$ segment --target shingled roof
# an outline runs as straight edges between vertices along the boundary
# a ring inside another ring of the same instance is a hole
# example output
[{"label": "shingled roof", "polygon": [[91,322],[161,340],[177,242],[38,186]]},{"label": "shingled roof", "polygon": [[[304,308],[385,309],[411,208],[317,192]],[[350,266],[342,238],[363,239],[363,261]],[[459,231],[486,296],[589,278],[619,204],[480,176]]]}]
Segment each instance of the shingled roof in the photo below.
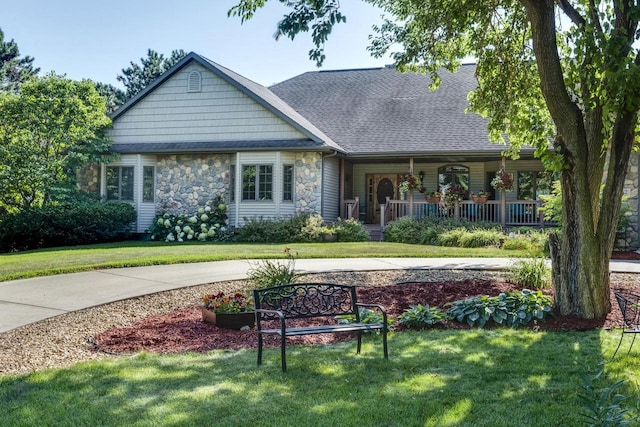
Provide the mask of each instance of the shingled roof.
[{"label": "shingled roof", "polygon": [[475,65],[463,65],[456,73],[442,72],[442,85],[435,91],[429,89],[430,80],[429,76],[412,73],[402,73],[391,67],[368,69],[308,72],[270,87],[271,91],[317,127],[351,155],[372,156],[394,153],[407,155],[472,154],[499,155],[504,146],[489,143],[487,125],[487,120],[476,114],[464,112],[468,106],[467,94],[478,86],[474,76]]}]

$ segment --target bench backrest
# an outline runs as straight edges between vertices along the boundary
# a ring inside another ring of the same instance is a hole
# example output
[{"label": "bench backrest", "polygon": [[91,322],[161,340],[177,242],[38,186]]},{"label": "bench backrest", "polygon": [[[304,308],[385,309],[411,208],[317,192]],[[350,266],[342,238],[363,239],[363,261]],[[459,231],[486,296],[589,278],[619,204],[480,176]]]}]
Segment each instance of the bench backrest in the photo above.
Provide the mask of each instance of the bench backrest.
[{"label": "bench backrest", "polygon": [[[353,314],[359,317],[356,308],[356,292],[354,286],[325,283],[296,283],[254,290],[254,301],[256,309],[278,310],[284,313],[286,317],[290,319]],[[277,316],[266,313],[258,313],[258,320],[268,320],[277,319]]]},{"label": "bench backrest", "polygon": [[640,295],[635,294],[624,290],[615,290],[614,293],[620,309],[622,313],[625,324],[628,327],[632,327],[640,325]]}]

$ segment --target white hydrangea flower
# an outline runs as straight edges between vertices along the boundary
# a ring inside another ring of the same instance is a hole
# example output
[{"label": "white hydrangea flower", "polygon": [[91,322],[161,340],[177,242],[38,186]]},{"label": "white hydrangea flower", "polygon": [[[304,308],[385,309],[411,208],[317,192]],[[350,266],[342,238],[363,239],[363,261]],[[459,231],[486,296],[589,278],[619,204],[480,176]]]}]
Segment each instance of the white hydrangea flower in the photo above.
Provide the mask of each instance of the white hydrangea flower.
[{"label": "white hydrangea flower", "polygon": [[209,218],[210,217],[206,214],[202,214],[200,218],[201,221],[206,222]]},{"label": "white hydrangea flower", "polygon": [[175,239],[175,237],[173,233],[169,233],[166,238],[166,241],[174,241]]},{"label": "white hydrangea flower", "polygon": [[200,241],[205,241],[207,237],[207,234],[205,233],[200,233],[199,235],[198,233],[197,239]]},{"label": "white hydrangea flower", "polygon": [[215,231],[212,227],[212,229],[209,229],[207,233],[208,237],[214,237],[215,235]]},{"label": "white hydrangea flower", "polygon": [[171,223],[169,219],[168,219],[164,221],[164,226],[165,228],[169,228],[171,227]]},{"label": "white hydrangea flower", "polygon": [[206,206],[205,208],[205,212],[209,212],[211,211],[211,207],[210,206]]},{"label": "white hydrangea flower", "polygon": [[188,219],[189,223],[190,223],[194,224],[198,222],[198,220],[196,216],[193,216]]},{"label": "white hydrangea flower", "polygon": [[188,234],[187,237],[188,240],[191,240],[193,238],[193,234]]}]

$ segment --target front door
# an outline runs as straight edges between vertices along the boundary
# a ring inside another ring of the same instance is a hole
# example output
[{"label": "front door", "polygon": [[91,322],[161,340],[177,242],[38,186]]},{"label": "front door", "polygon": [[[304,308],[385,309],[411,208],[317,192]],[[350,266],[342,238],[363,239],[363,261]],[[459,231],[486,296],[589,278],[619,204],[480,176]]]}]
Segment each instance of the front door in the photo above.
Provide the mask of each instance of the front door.
[{"label": "front door", "polygon": [[366,223],[380,224],[380,205],[385,203],[387,196],[394,200],[397,196],[397,175],[393,174],[368,174],[367,177],[367,214]]}]

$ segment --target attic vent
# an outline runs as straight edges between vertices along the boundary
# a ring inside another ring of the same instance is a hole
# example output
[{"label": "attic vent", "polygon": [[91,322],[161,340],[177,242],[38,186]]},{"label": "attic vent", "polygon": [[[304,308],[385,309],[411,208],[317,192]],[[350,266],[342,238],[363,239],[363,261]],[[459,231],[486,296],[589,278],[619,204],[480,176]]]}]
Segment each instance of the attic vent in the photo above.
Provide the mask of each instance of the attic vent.
[{"label": "attic vent", "polygon": [[200,72],[196,71],[193,71],[189,73],[188,78],[188,83],[187,92],[200,92],[201,90],[201,76]]}]

